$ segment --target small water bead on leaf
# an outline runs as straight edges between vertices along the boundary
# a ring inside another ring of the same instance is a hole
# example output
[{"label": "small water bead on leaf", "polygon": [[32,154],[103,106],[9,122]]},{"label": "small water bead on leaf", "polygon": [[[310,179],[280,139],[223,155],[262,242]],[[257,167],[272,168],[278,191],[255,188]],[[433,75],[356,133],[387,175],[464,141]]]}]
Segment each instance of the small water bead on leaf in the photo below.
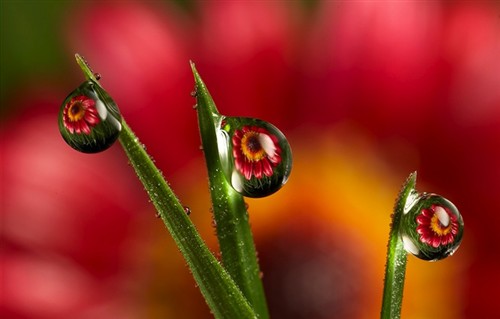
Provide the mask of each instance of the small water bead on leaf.
[{"label": "small water bead on leaf", "polygon": [[115,102],[111,98],[98,84],[91,80],[83,83],[76,89],[68,95],[61,107],[58,118],[60,131],[62,136],[66,143],[76,150],[86,153],[95,153],[100,152],[110,147],[118,138],[122,127],[121,122],[121,116]]},{"label": "small water bead on leaf", "polygon": [[231,186],[238,192],[244,196],[257,198],[267,196],[275,192],[285,184],[291,172],[292,162],[291,150],[288,142],[285,137],[276,127],[269,123],[258,119],[237,117],[226,117],[221,119],[220,128],[217,133],[218,148],[222,167],[225,175]]},{"label": "small water bead on leaf", "polygon": [[401,222],[400,233],[406,250],[410,253],[423,260],[434,261],[445,258],[453,254],[458,248],[462,239],[464,224],[462,217],[453,203],[441,196],[434,194],[424,194],[415,197],[411,205],[404,210]]}]

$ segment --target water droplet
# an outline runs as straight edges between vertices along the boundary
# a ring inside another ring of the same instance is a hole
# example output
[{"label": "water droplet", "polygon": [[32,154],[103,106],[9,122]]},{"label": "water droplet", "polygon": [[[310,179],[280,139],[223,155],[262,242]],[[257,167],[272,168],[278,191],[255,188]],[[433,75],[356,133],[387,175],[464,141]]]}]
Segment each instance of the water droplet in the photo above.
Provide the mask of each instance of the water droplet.
[{"label": "water droplet", "polygon": [[410,253],[423,260],[434,261],[445,258],[453,254],[458,248],[462,239],[464,224],[462,217],[453,203],[441,196],[434,194],[428,194],[424,193],[419,195],[413,199],[412,205],[406,209],[401,220],[400,233],[405,249]]},{"label": "water droplet", "polygon": [[187,216],[188,214],[188,217],[191,213],[191,209],[187,206],[183,206],[184,210]]},{"label": "water droplet", "polygon": [[98,73],[94,73],[94,78],[95,76],[96,80],[100,80],[101,79],[101,75]]},{"label": "water droplet", "polygon": [[86,81],[68,95],[61,107],[58,118],[61,135],[68,145],[81,152],[88,153],[95,153],[103,151],[111,146],[119,136],[122,127],[121,122],[121,116],[115,103],[107,93],[96,83],[92,81]]},{"label": "water droplet", "polygon": [[290,146],[284,135],[272,124],[258,119],[237,117],[226,117],[221,120],[217,134],[218,147],[222,168],[227,179],[232,187],[242,195],[255,198],[268,196],[281,188],[287,181],[291,171],[292,163],[292,158]]}]

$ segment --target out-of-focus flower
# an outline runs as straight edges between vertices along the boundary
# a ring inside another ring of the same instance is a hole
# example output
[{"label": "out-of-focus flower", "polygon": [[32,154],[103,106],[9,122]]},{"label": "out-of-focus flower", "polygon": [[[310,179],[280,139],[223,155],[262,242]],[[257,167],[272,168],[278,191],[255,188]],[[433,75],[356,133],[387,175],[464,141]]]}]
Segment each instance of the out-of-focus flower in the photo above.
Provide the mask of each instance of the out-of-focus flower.
[{"label": "out-of-focus flower", "polygon": [[467,224],[462,246],[467,243],[475,247],[470,252],[467,274],[463,277],[465,299],[463,316],[466,318],[492,317],[497,311],[495,294],[500,284],[500,277],[496,269],[500,269],[500,259],[498,254],[492,254],[491,243],[500,243],[500,234],[497,226],[500,222],[500,202],[498,196],[498,182],[500,178],[500,150],[498,142],[500,134],[500,91],[496,88],[500,80],[500,48],[498,34],[498,5],[488,2],[458,2],[448,8],[444,17],[440,52],[442,60],[446,62],[448,71],[440,90],[441,95],[440,104],[433,108],[433,115],[427,118],[425,130],[417,147],[421,154],[439,154],[439,156],[421,156],[420,172],[425,173],[422,177],[448,193],[462,213]]},{"label": "out-of-focus flower", "polygon": [[[190,94],[193,84],[188,61],[193,58],[223,114],[263,118],[276,124],[288,135],[295,133],[316,143],[323,137],[341,136],[347,139],[346,145],[296,145],[293,139],[295,173],[289,183],[270,200],[250,201],[251,222],[257,238],[272,314],[293,319],[293,306],[301,305],[296,317],[318,318],[336,312],[368,319],[379,314],[389,210],[400,183],[409,171],[419,170],[419,182],[453,198],[468,222],[462,248],[451,259],[432,265],[409,259],[403,317],[486,318],[497,312],[495,306],[500,260],[490,247],[500,241],[496,227],[500,222],[497,182],[500,178],[498,138],[500,123],[498,24],[497,6],[489,2],[443,4],[429,1],[394,3],[317,1],[315,7],[300,7],[297,2],[193,1],[191,16],[166,3],[122,2],[79,2],[67,19],[68,54],[80,52],[103,77],[101,81],[162,170],[192,209],[191,219],[205,218],[199,225],[209,225],[208,198],[201,170],[182,170],[201,161],[198,149],[199,139]],[[10,296],[4,303],[11,313],[69,317],[91,308],[88,317],[132,317],[135,304],[128,288],[145,283],[129,272],[132,261],[149,260],[159,268],[147,272],[146,289],[139,289],[152,316],[177,317],[182,309],[198,319],[209,312],[170,241],[154,238],[153,254],[128,236],[137,205],[130,204],[132,178],[129,167],[118,168],[124,158],[108,152],[91,157],[73,152],[64,145],[54,124],[55,115],[41,113],[39,100],[32,119],[7,126],[2,143],[2,205],[4,256]],[[355,130],[330,130],[338,124],[362,129],[371,139],[360,144],[376,146],[378,156],[390,164],[391,171],[363,152],[353,152]],[[34,289],[26,300],[24,271],[35,275],[27,281],[40,283],[53,293],[45,300],[42,291]],[[56,110],[64,93],[43,104]],[[291,276],[300,282],[301,291],[288,289]],[[336,294],[327,294],[317,286],[328,289],[337,282]],[[81,289],[73,294],[63,282],[71,283]],[[157,237],[166,237],[163,227],[157,226]],[[422,300],[441,300],[423,308]],[[429,291],[428,282],[443,282]],[[366,247],[358,256],[353,247]],[[98,201],[80,197],[82,192]],[[94,315],[108,309],[108,315]]]},{"label": "out-of-focus flower", "polygon": [[434,184],[438,192],[449,194],[467,220],[467,229],[462,245],[478,245],[472,252],[471,263],[463,265],[470,270],[463,276],[465,300],[463,314],[467,317],[488,317],[495,312],[494,306],[495,287],[500,286],[500,277],[496,271],[500,266],[500,260],[485,243],[500,243],[500,237],[496,227],[500,222],[498,193],[500,150],[498,143],[500,123],[500,91],[496,88],[500,80],[498,25],[498,6],[490,2],[455,2],[445,6],[438,2],[349,2],[337,3],[323,1],[319,3],[318,17],[306,48],[308,58],[303,61],[304,73],[301,77],[305,94],[301,95],[300,105],[313,105],[307,112],[300,110],[297,117],[305,122],[326,127],[335,122],[346,122],[362,128],[377,138],[378,146],[395,169],[407,172],[418,169],[420,182]]},{"label": "out-of-focus flower", "polygon": [[135,231],[132,225],[145,204],[146,196],[141,196],[139,184],[126,164],[124,155],[111,150],[102,155],[87,155],[74,151],[65,144],[58,131],[57,120],[57,109],[63,94],[44,91],[37,94],[26,94],[27,98],[15,100],[20,106],[37,105],[36,109],[28,109],[4,127],[0,148],[2,155],[1,217],[2,221],[1,242],[2,294],[0,312],[10,314],[6,317],[36,318],[107,318],[112,317],[137,318],[140,307],[133,302],[134,286],[131,282],[141,283],[141,274],[133,270],[141,261],[130,256],[135,250],[131,244]]},{"label": "out-of-focus flower", "polygon": [[304,91],[299,104],[309,106],[306,113],[300,108],[296,118],[317,125],[330,125],[335,122],[349,120],[361,126],[372,134],[385,139],[396,136],[413,141],[423,128],[422,124],[437,101],[435,99],[439,92],[440,84],[445,69],[439,57],[439,46],[440,10],[438,2],[386,2],[360,1],[342,2],[320,1],[316,12],[317,17],[312,23],[313,27],[304,49],[306,56],[302,62],[304,76],[301,77],[301,85]]},{"label": "out-of-focus flower", "polygon": [[254,176],[259,179],[264,175],[269,177],[273,175],[273,167],[277,165],[282,161],[280,155],[281,149],[278,143],[278,139],[273,135],[269,133],[266,129],[254,126],[245,126],[240,130],[236,130],[232,138],[233,148],[233,155],[235,159],[235,168],[244,175],[248,181]]},{"label": "out-of-focus flower", "polygon": [[[187,53],[192,37],[192,27],[179,9],[166,3],[154,2],[143,3],[131,1],[121,2],[83,2],[76,6],[74,12],[70,15],[71,21],[80,21],[76,24],[68,21],[67,38],[72,51],[83,55],[95,71],[102,75],[100,82],[120,108],[122,114],[146,147],[166,176],[170,177],[199,153],[199,136],[196,124],[196,115],[192,108],[192,98],[189,93],[193,90],[193,80],[188,61],[193,58]],[[183,155],[173,157],[172,152]],[[174,134],[183,138],[173,138]]]},{"label": "out-of-focus flower", "polygon": [[282,129],[288,128],[292,124],[284,114],[290,112],[296,106],[294,93],[297,93],[296,82],[296,63],[299,56],[303,32],[300,28],[301,17],[305,14],[295,2],[271,1],[200,1],[196,22],[195,45],[192,50],[193,58],[197,64],[197,68],[203,76],[218,108],[224,114],[260,118],[270,122]]},{"label": "out-of-focus flower", "polygon": [[[246,199],[262,272],[262,276],[272,318],[311,319],[327,319],[339,317],[354,318],[372,318],[379,315],[381,306],[386,247],[388,236],[391,210],[404,175],[396,177],[390,168],[385,165],[373,141],[350,129],[340,128],[324,134],[315,135],[314,139],[303,134],[288,136],[294,147],[294,173],[286,185],[271,197],[264,199]],[[454,306],[461,303],[460,285],[461,267],[466,248],[461,248],[452,259],[442,264],[433,262],[432,267],[410,256],[403,309],[403,317],[414,318],[428,317],[455,318],[462,308]],[[185,187],[185,202],[191,207],[193,217],[200,212],[205,220],[202,231],[213,239],[213,230],[205,227],[211,217],[207,212],[210,206],[205,184],[201,181]],[[421,283],[440,282],[432,292],[422,289]],[[427,303],[430,294],[432,298],[440,296],[440,304]],[[160,263],[168,264],[170,259],[164,258]]]},{"label": "out-of-focus flower", "polygon": [[99,116],[95,107],[95,101],[88,97],[81,95],[72,98],[65,106],[63,112],[63,121],[64,125],[70,133],[85,134],[90,134],[92,128],[100,122]]}]

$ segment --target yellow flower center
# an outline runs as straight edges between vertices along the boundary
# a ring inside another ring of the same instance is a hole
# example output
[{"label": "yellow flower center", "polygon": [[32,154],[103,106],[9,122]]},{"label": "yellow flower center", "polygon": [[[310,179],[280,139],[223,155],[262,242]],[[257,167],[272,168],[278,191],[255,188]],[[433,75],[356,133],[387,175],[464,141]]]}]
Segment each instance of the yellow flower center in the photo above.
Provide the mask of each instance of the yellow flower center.
[{"label": "yellow flower center", "polygon": [[253,131],[245,133],[241,140],[241,148],[242,152],[249,161],[254,162],[259,161],[266,156],[266,151],[262,146],[259,137],[260,133]]},{"label": "yellow flower center", "polygon": [[452,223],[450,223],[450,217],[443,207],[439,207],[441,206],[436,206],[434,214],[431,219],[430,226],[433,232],[438,235],[441,236],[447,235],[451,230]]},{"label": "yellow flower center", "polygon": [[74,122],[79,121],[84,117],[85,113],[85,109],[82,104],[81,101],[75,101],[69,106],[68,113],[68,117],[71,122]]}]

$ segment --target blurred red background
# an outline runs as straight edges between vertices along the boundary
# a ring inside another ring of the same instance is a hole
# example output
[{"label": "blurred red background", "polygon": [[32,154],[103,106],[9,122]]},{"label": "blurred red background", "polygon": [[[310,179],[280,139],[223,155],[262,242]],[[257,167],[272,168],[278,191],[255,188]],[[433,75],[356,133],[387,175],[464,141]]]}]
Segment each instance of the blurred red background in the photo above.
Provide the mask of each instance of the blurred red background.
[{"label": "blurred red background", "polygon": [[294,153],[294,168],[288,184],[271,198],[247,200],[272,318],[373,318],[379,316],[390,214],[400,186],[410,172],[418,170],[418,190],[439,193],[454,202],[464,216],[465,232],[461,247],[454,256],[435,264],[409,257],[402,318],[490,318],[500,314],[496,302],[500,281],[499,226],[500,134],[500,7],[496,1],[418,1],[400,2],[286,1],[66,2],[21,2],[10,0],[1,3],[1,176],[0,317],[10,318],[211,318],[210,314],[181,257],[149,202],[118,144],[98,155],[79,154],[66,145],[58,133],[57,114],[64,97],[84,80],[72,56],[77,51],[103,76],[101,81],[185,205],[191,207],[191,217],[215,253],[218,249],[211,223],[209,196],[192,98],[193,81],[188,61],[193,60],[223,115],[258,117],[277,125],[288,137]]}]

